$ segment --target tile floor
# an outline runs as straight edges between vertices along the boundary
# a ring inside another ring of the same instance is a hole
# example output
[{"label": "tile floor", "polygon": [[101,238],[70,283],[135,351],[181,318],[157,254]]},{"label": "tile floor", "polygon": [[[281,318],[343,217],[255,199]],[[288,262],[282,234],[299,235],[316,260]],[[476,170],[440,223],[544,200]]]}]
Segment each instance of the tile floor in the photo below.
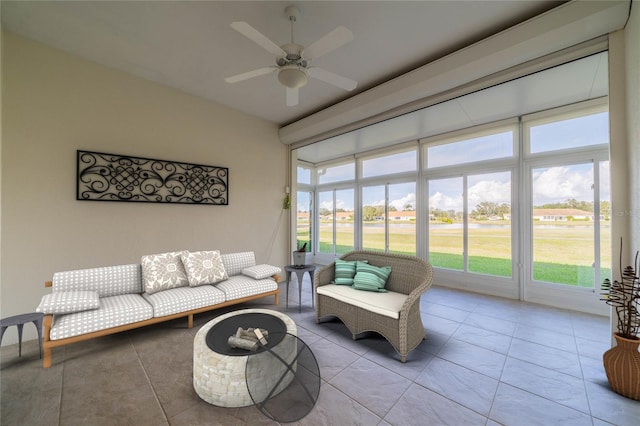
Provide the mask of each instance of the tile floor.
[{"label": "tile floor", "polygon": [[[429,337],[402,364],[389,343],[372,333],[354,342],[344,326],[337,320],[316,324],[311,302],[310,285],[305,280],[302,313],[298,312],[297,291],[291,291],[288,311],[284,306],[284,287],[281,293],[281,306],[268,305],[273,299],[247,304],[243,307],[267,307],[284,311],[297,322],[299,335],[313,350],[321,369],[322,383],[319,400],[310,414],[298,423],[305,425],[594,425],[640,425],[640,404],[609,391],[600,356],[609,346],[610,332],[607,318],[437,287],[430,289],[421,300],[422,319]],[[192,348],[194,335],[201,326],[222,311],[197,315],[193,329],[186,329],[186,320],[180,320],[54,349],[54,365],[49,369],[43,369],[37,354],[37,342],[29,341],[23,348],[23,358],[17,358],[17,344],[1,348],[1,390],[0,421],[1,425],[236,425],[273,424],[254,407],[226,409],[212,406],[200,400],[192,389]],[[294,277],[291,290],[298,290]]]}]

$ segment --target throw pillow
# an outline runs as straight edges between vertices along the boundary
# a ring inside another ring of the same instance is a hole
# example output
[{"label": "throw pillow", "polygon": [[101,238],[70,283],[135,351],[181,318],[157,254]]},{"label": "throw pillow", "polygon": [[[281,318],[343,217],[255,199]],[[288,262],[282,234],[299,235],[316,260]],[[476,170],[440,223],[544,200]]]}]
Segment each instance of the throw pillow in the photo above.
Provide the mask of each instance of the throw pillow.
[{"label": "throw pillow", "polygon": [[281,268],[274,266],[266,264],[261,264],[245,268],[242,270],[242,274],[250,277],[256,279],[263,279],[271,277],[274,275],[281,273]]},{"label": "throw pillow", "polygon": [[346,261],[339,259],[335,259],[335,266],[334,279],[333,283],[339,285],[347,285],[351,286],[354,282],[354,277],[356,274],[357,262],[367,263],[367,261]]},{"label": "throw pillow", "polygon": [[357,265],[357,271],[354,280],[353,288],[360,290],[371,291],[386,292],[385,286],[388,278],[391,272],[392,268],[388,266],[382,267],[378,267],[360,262]]},{"label": "throw pillow", "polygon": [[191,287],[208,284],[214,284],[229,278],[226,271],[219,251],[214,251],[207,251],[191,252],[185,251],[181,253],[180,257],[185,268],[189,285]]},{"label": "throw pillow", "polygon": [[62,314],[86,311],[96,309],[100,307],[99,297],[98,293],[94,291],[62,291],[49,294],[42,297],[40,304],[35,310],[44,314]]},{"label": "throw pillow", "polygon": [[162,254],[148,255],[141,257],[142,275],[145,291],[149,294],[164,290],[188,285],[187,275],[181,260],[181,252],[171,252]]}]

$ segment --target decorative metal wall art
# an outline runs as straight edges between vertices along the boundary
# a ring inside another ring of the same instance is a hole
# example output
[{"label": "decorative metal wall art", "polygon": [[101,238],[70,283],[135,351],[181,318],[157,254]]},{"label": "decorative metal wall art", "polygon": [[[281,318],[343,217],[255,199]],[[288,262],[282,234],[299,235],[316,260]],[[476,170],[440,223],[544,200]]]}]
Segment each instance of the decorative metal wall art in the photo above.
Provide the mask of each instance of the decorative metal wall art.
[{"label": "decorative metal wall art", "polygon": [[77,150],[77,183],[76,196],[77,200],[99,201],[119,201],[197,204],[216,205],[228,205],[228,168],[167,161]]}]

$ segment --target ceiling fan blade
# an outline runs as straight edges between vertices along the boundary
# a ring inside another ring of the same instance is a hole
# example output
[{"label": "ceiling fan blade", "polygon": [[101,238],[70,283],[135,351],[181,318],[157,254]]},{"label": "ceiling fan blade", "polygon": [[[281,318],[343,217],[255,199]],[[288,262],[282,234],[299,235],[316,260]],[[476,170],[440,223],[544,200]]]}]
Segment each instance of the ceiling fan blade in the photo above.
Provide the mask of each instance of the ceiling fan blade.
[{"label": "ceiling fan blade", "polygon": [[274,55],[280,57],[286,56],[286,52],[280,47],[273,42],[246,22],[238,21],[230,24],[232,28],[262,47]]},{"label": "ceiling fan blade", "polygon": [[309,61],[316,59],[323,55],[332,51],[353,40],[353,33],[343,26],[340,26],[335,29],[307,47],[302,52],[302,56]]},{"label": "ceiling fan blade", "polygon": [[353,80],[336,74],[317,67],[313,67],[308,69],[308,74],[312,77],[333,85],[348,91],[354,90],[357,86],[357,82]]},{"label": "ceiling fan blade", "polygon": [[299,99],[299,89],[297,88],[288,88],[287,86],[286,91],[286,105],[289,106],[294,106],[298,105]]},{"label": "ceiling fan blade", "polygon": [[279,69],[273,65],[272,67],[267,67],[261,68],[240,74],[239,74],[225,78],[225,82],[230,83],[234,83],[246,80],[255,77],[271,73]]}]

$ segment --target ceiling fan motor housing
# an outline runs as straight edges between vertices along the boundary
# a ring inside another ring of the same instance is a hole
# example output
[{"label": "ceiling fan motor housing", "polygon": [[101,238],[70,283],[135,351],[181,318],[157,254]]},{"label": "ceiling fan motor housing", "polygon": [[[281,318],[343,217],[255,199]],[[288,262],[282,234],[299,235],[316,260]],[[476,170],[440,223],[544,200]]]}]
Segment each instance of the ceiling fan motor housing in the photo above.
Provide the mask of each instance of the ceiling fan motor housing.
[{"label": "ceiling fan motor housing", "polygon": [[306,85],[308,81],[308,78],[305,71],[296,65],[286,65],[282,67],[278,73],[278,79],[280,83],[289,88],[294,89],[300,88]]}]

